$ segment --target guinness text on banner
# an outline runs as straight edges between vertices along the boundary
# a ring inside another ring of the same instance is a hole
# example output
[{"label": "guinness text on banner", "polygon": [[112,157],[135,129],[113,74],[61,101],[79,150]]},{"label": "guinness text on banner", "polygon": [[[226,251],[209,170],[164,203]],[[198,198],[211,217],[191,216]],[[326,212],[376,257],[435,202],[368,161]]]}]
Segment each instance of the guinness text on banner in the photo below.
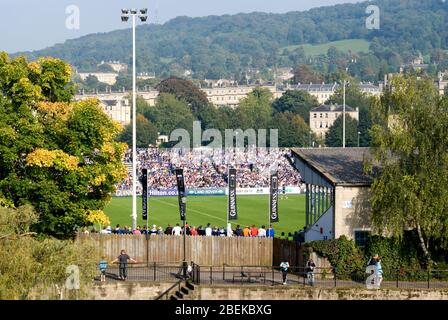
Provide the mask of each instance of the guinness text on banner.
[{"label": "guinness text on banner", "polygon": [[142,187],[142,218],[143,220],[147,220],[148,216],[148,187],[147,183],[148,179],[148,170],[146,169],[142,169],[142,175],[141,179]]},{"label": "guinness text on banner", "polygon": [[277,222],[279,221],[278,208],[278,172],[273,172],[275,173],[271,173],[270,182],[270,222]]},{"label": "guinness text on banner", "polygon": [[185,189],[184,176],[183,169],[176,169],[175,171],[177,184],[178,192],[179,208],[180,218],[182,221],[186,220],[186,194]]},{"label": "guinness text on banner", "polygon": [[237,209],[236,188],[236,169],[232,168],[229,169],[228,180],[228,186],[229,190],[228,195],[228,220],[237,220]]}]

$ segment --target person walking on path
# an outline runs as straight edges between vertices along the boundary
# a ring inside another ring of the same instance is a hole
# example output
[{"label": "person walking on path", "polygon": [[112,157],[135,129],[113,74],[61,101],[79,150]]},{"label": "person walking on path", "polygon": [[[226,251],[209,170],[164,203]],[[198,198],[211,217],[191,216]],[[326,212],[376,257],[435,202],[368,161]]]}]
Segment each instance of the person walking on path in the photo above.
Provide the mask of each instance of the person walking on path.
[{"label": "person walking on path", "polygon": [[307,263],[307,265],[306,269],[308,281],[309,285],[314,286],[314,269],[316,268],[316,264],[314,263],[313,259],[310,258]]},{"label": "person walking on path", "polygon": [[107,262],[104,256],[103,256],[99,263],[100,276],[100,280],[101,282],[105,282],[106,280],[106,276]]},{"label": "person walking on path", "polygon": [[289,268],[290,267],[288,262],[287,261],[283,261],[280,265],[281,270],[282,274],[283,281],[283,285],[286,285],[287,283],[287,275]]},{"label": "person walking on path", "polygon": [[375,273],[376,278],[377,282],[376,281],[378,289],[381,285],[383,278],[383,272],[381,263],[381,259],[377,254],[376,256]]},{"label": "person walking on path", "polygon": [[119,256],[113,261],[111,262],[114,263],[119,262],[119,279],[124,280],[126,280],[127,276],[127,270],[128,260],[133,263],[137,263],[137,261],[133,259],[128,255],[124,249],[122,249]]}]

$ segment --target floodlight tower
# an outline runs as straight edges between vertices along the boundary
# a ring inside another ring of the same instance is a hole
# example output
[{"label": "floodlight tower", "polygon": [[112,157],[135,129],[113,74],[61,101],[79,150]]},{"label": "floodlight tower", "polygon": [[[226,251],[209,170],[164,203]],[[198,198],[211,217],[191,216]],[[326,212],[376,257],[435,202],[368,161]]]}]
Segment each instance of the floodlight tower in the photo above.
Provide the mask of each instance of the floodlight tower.
[{"label": "floodlight tower", "polygon": [[137,187],[137,161],[136,138],[136,43],[135,38],[136,17],[140,18],[141,22],[146,22],[148,17],[148,11],[146,8],[141,10],[131,9],[122,9],[121,18],[122,22],[127,22],[131,16],[132,18],[132,31],[133,51],[132,55],[133,65],[133,74],[132,115],[132,177],[133,181],[132,192],[132,227],[134,231],[137,226]]}]

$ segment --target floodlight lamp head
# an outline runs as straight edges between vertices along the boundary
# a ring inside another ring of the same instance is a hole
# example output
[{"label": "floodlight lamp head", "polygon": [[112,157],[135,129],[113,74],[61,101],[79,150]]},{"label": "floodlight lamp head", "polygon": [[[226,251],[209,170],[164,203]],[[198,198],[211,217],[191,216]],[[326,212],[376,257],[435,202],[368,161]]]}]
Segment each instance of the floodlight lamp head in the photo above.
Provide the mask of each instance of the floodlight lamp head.
[{"label": "floodlight lamp head", "polygon": [[133,14],[137,14],[137,10],[133,8],[133,9],[130,10],[130,13]]},{"label": "floodlight lamp head", "polygon": [[142,9],[141,8],[140,13],[143,15],[147,15],[148,9],[146,8]]},{"label": "floodlight lamp head", "polygon": [[129,20],[129,16],[123,16],[125,15],[121,16],[122,23],[123,22],[127,22]]},{"label": "floodlight lamp head", "polygon": [[129,9],[122,8],[124,9],[121,9],[123,15],[125,15],[129,14]]},{"label": "floodlight lamp head", "polygon": [[144,22],[146,22],[148,18],[148,16],[144,15],[146,16],[139,16],[141,21]]}]

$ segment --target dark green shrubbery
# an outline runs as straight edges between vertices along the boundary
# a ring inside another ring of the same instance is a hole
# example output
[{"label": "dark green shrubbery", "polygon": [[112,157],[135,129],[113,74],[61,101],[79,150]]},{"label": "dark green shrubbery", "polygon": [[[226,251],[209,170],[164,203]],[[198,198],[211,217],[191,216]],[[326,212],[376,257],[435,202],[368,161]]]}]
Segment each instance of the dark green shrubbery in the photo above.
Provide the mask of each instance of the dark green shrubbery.
[{"label": "dark green shrubbery", "polygon": [[[327,258],[336,271],[338,278],[345,279],[361,279],[365,277],[365,268],[368,262],[373,255],[378,254],[382,259],[383,276],[385,280],[398,280],[402,281],[411,280],[427,280],[429,271],[425,269],[422,263],[424,259],[418,243],[415,232],[406,232],[402,238],[393,237],[387,238],[376,235],[370,236],[367,241],[365,247],[358,247],[353,240],[348,240],[345,236],[341,236],[338,240],[314,241],[306,244],[306,249],[304,254],[308,257],[311,252],[315,252],[320,255]],[[432,271],[432,278],[442,279],[448,277],[448,273],[444,272]],[[433,269],[442,270],[448,270],[448,264],[442,261],[436,264]]]}]

